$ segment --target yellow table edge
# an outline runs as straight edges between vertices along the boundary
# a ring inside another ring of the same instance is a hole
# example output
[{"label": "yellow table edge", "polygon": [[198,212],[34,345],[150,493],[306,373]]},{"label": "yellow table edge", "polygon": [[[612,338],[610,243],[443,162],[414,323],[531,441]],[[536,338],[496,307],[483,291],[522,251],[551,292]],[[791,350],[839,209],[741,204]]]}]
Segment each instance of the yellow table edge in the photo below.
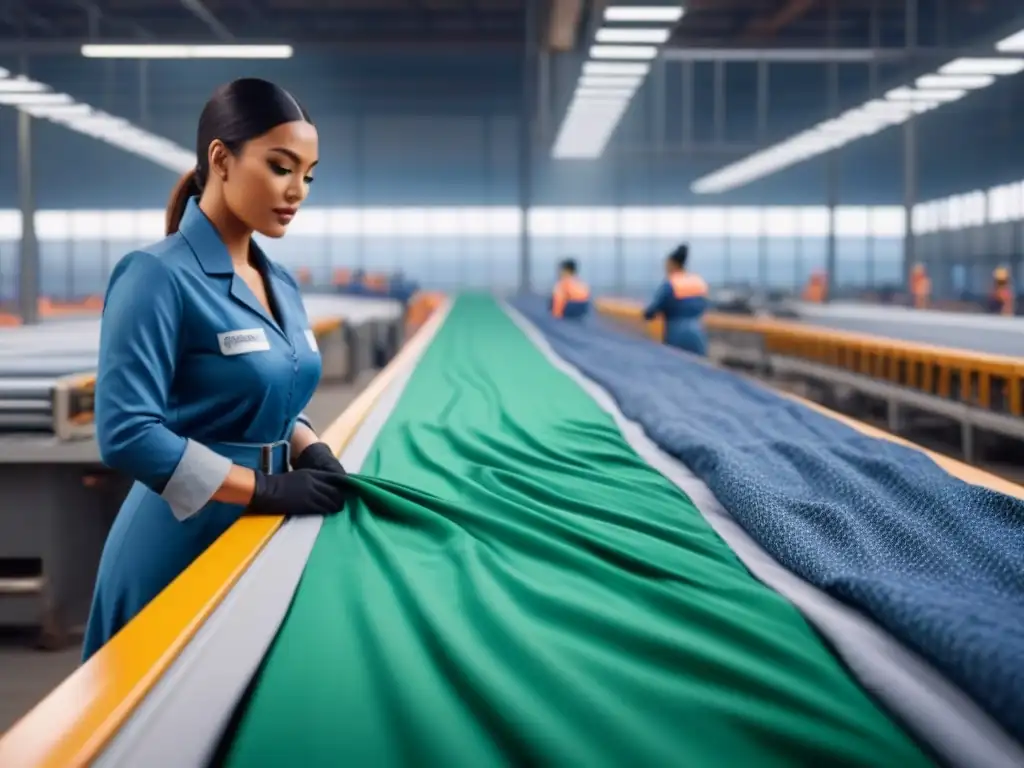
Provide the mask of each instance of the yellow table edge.
[{"label": "yellow table edge", "polygon": [[[908,341],[870,334],[834,329],[821,325],[808,326],[797,321],[774,318],[724,314],[711,312],[705,316],[705,323],[711,328],[722,330],[735,330],[755,333],[771,330],[794,333],[807,337],[816,336],[836,342],[854,342],[885,345],[893,350],[900,350],[915,354],[929,354],[939,356],[955,364],[961,362],[983,363],[1013,367],[1021,366],[1024,361],[1020,358]],[[598,299],[595,304],[599,312],[632,320],[642,320],[642,308],[639,303],[618,299]]]},{"label": "yellow table edge", "polygon": [[[0,738],[0,765],[4,768],[80,768],[90,764],[237,582],[283,523],[283,517],[242,517],[111,640],[85,664],[80,667]],[[446,312],[444,303],[342,414],[320,437],[338,454],[350,440],[390,383],[396,378],[406,361],[430,341],[429,326],[439,324]]]},{"label": "yellow table edge", "polygon": [[[925,448],[895,435],[834,411],[807,399],[791,394],[772,389],[775,393],[806,406],[845,424],[865,435],[888,440],[911,448],[925,454],[949,474],[965,482],[1018,498],[1024,499],[1024,487],[952,458]],[[636,304],[621,300],[598,300],[596,303],[599,311],[612,313],[633,319],[641,319],[641,308]],[[882,337],[864,336],[876,341]]]}]

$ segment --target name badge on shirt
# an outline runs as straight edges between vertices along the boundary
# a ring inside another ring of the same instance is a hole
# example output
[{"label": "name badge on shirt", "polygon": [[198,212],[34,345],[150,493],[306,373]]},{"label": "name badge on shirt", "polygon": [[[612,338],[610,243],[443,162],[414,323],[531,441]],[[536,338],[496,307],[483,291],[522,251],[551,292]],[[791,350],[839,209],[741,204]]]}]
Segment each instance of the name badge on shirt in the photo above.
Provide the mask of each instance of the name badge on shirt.
[{"label": "name badge on shirt", "polygon": [[306,329],[305,334],[307,341],[312,351],[319,353],[319,351],[315,333],[312,329]]},{"label": "name badge on shirt", "polygon": [[230,331],[217,334],[218,342],[222,355],[229,356],[258,352],[269,351],[271,348],[264,329],[259,328]]}]

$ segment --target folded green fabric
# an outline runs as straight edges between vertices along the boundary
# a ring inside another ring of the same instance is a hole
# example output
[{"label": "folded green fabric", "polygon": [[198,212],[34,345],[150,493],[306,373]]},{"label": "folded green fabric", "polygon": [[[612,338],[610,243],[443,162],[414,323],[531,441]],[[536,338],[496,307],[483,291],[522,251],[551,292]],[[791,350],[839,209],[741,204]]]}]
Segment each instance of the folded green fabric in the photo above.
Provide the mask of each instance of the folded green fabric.
[{"label": "folded green fabric", "polygon": [[930,761],[853,680],[791,605],[752,577],[684,494],[634,454],[609,418],[575,383],[552,367],[490,298],[460,298],[414,374],[355,483],[360,500],[346,513],[326,520],[280,634],[272,647],[226,754],[230,766],[498,766],[511,764],[585,766],[922,766]]}]

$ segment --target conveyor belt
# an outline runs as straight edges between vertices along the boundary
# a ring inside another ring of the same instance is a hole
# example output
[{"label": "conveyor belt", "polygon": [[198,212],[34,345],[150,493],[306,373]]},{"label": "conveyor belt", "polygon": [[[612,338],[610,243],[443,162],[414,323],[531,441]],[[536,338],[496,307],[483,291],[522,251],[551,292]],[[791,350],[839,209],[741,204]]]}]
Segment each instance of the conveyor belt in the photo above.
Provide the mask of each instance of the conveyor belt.
[{"label": "conveyor belt", "polygon": [[837,302],[828,305],[798,304],[796,308],[802,322],[839,330],[862,333],[925,344],[1007,356],[1024,358],[1024,318],[1009,318],[976,314],[919,310],[900,307],[883,307]]},{"label": "conveyor belt", "polygon": [[670,765],[682,755],[701,765],[862,764],[926,765],[930,763],[853,682],[790,604],[750,577],[685,496],[633,453],[606,415],[576,385],[554,369],[491,300],[462,298],[422,360],[366,463],[359,507],[325,521],[295,596],[228,753],[228,766],[327,765]]}]

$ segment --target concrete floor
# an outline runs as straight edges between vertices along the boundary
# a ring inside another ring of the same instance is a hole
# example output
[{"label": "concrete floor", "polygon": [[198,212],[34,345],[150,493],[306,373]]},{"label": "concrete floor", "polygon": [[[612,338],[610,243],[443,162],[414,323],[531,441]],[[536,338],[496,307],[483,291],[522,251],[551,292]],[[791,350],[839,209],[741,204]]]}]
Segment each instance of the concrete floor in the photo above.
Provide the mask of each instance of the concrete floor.
[{"label": "concrete floor", "polygon": [[[77,668],[80,656],[79,645],[56,652],[35,650],[34,646],[35,634],[32,630],[0,629],[0,735],[4,732],[49,692]],[[351,386],[323,386],[315,396],[306,411],[317,430],[322,431],[338,416],[373,377],[374,372],[367,372]]]}]

